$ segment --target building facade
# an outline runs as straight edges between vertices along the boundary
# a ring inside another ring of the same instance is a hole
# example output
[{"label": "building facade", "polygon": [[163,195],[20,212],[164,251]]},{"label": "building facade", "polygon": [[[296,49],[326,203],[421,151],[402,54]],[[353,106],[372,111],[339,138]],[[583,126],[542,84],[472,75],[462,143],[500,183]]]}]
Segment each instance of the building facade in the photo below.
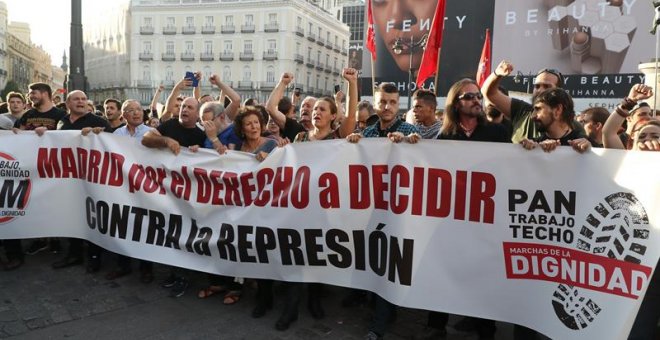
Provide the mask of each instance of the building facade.
[{"label": "building facade", "polygon": [[27,92],[28,85],[32,82],[34,69],[34,63],[32,59],[32,46],[10,33],[7,34],[8,57],[8,80],[13,80],[21,91]]},{"label": "building facade", "polygon": [[8,23],[8,13],[6,4],[4,2],[0,2],[0,89],[4,88],[8,79],[7,52],[7,45]]},{"label": "building facade", "polygon": [[[217,74],[245,98],[252,97],[265,102],[283,72],[294,72],[296,85],[307,95],[331,95],[335,84],[341,83],[341,69],[347,65],[348,55],[349,28],[338,20],[329,10],[310,0],[275,0],[266,2],[253,0],[133,0],[126,9],[125,22],[99,25],[97,20],[94,28],[85,25],[86,70],[91,89],[90,94],[97,101],[109,96],[138,99],[145,105],[150,102],[156,87],[163,83],[168,92],[188,71],[200,71],[202,75],[202,93],[215,93],[207,79],[213,74]],[[114,65],[125,66],[116,72],[118,76],[108,80],[108,72]]]}]

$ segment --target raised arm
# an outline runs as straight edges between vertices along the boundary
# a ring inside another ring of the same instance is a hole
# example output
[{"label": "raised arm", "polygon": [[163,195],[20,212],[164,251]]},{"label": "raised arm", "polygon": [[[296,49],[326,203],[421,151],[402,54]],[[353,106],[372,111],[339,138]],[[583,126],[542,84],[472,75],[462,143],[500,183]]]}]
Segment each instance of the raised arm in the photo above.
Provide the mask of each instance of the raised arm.
[{"label": "raised arm", "polygon": [[192,80],[187,79],[183,78],[175,85],[168,97],[165,108],[165,111],[161,117],[161,121],[165,121],[171,119],[174,111],[176,109],[176,102],[179,95],[182,89],[192,86]]},{"label": "raised arm", "polygon": [[175,140],[166,136],[162,136],[158,130],[152,129],[145,134],[141,142],[143,146],[151,148],[169,148],[176,156],[180,151],[180,144]]},{"label": "raised arm", "polygon": [[508,96],[500,92],[498,88],[503,77],[510,75],[513,70],[513,65],[506,61],[502,61],[498,66],[493,73],[491,73],[485,81],[481,89],[482,93],[486,99],[494,105],[496,109],[503,113],[507,118],[511,119],[511,98]]},{"label": "raised arm", "polygon": [[193,88],[193,94],[194,98],[198,100],[198,102],[201,98],[201,72],[199,71],[195,72],[194,73],[194,77],[196,78],[197,82],[197,86]]},{"label": "raised arm", "polygon": [[342,138],[346,137],[352,133],[355,130],[357,122],[356,118],[357,112],[358,91],[357,72],[354,68],[343,68],[342,77],[347,81],[348,85],[347,97],[345,110],[346,114],[341,122],[339,133]]},{"label": "raised arm", "polygon": [[240,103],[241,99],[239,94],[230,87],[221,81],[219,76],[214,74],[209,79],[212,84],[217,86],[220,90],[222,95],[221,98],[221,102],[224,106],[224,96],[226,96],[230,99],[231,103],[226,107],[224,112],[228,118],[232,121],[234,120],[237,114],[240,107]]},{"label": "raised arm", "polygon": [[150,105],[151,112],[157,114],[154,116],[158,117],[157,106],[158,102],[160,101],[161,93],[164,88],[162,84],[157,87],[155,94],[154,92],[154,95],[152,101]]},{"label": "raised arm", "polygon": [[[603,140],[603,144],[605,148],[618,149],[626,149],[622,142],[617,133],[619,129],[625,120],[630,114],[630,112],[638,101],[650,98],[654,94],[650,87],[643,84],[636,84],[631,89],[628,96],[615,109],[610,115],[604,125],[602,130]],[[633,136],[629,136],[629,138],[633,138]]]},{"label": "raised arm", "polygon": [[286,121],[286,115],[278,110],[278,104],[284,95],[285,90],[288,85],[292,82],[294,77],[291,73],[286,72],[282,74],[282,75],[278,83],[271,93],[266,104],[266,108],[269,114],[273,119],[278,126],[282,129],[284,128]]}]

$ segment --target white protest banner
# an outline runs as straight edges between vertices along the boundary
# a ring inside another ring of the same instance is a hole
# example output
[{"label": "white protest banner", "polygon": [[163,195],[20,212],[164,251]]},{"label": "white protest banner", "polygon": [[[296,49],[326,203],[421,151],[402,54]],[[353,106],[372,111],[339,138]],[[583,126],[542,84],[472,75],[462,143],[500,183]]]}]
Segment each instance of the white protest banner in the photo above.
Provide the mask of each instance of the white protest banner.
[{"label": "white protest banner", "polygon": [[195,154],[185,150],[176,157],[167,150],[148,149],[127,138],[104,134],[84,137],[75,132],[47,132],[42,138],[30,133],[11,134],[3,131],[0,136],[0,238],[24,238],[56,236],[83,238],[117,253],[196,270],[246,277],[326,283],[371,290],[398,305],[494,319],[525,325],[556,339],[626,338],[660,253],[658,223],[660,184],[652,169],[660,169],[660,153],[593,150],[581,155],[565,146],[549,154],[539,150],[527,151],[516,145],[438,141],[423,141],[416,145],[391,143],[385,139],[367,139],[351,145],[343,140],[295,144],[276,149],[263,163],[257,163],[252,155],[234,152],[222,156],[204,149]]}]

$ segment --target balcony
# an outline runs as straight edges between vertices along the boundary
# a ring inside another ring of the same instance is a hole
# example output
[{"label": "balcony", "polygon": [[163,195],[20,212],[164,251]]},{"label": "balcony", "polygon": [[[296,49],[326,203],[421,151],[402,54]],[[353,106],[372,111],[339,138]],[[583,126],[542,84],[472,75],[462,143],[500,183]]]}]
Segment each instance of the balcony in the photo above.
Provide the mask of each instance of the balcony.
[{"label": "balcony", "polygon": [[276,60],[278,59],[278,55],[276,51],[272,50],[268,50],[263,53],[263,60],[271,61]]},{"label": "balcony", "polygon": [[214,25],[203,25],[202,28],[201,33],[204,34],[215,34],[216,28]]},{"label": "balcony", "polygon": [[313,33],[309,32],[307,36],[307,39],[312,42],[316,41],[316,35]]},{"label": "balcony", "polygon": [[200,53],[200,60],[203,61],[212,61],[214,60],[214,56],[212,52],[204,52]]},{"label": "balcony", "polygon": [[324,72],[330,74],[332,71],[331,67],[328,66],[330,65],[326,65],[324,69]]},{"label": "balcony", "polygon": [[260,87],[263,90],[271,90],[275,88],[276,84],[276,82],[272,81],[262,81]]},{"label": "balcony", "polygon": [[177,33],[176,27],[172,26],[166,26],[162,28],[162,34],[165,35],[173,35]]},{"label": "balcony", "polygon": [[241,89],[252,89],[253,87],[253,82],[251,81],[239,81],[238,84],[238,88]]},{"label": "balcony", "polygon": [[250,51],[248,52],[241,52],[239,56],[239,60],[244,61],[250,61],[254,60],[254,53]]},{"label": "balcony", "polygon": [[137,87],[140,88],[151,88],[152,86],[152,81],[150,80],[138,80],[137,83]]},{"label": "balcony", "polygon": [[162,53],[161,58],[162,61],[174,61],[175,59],[176,58],[174,53]]},{"label": "balcony", "polygon": [[298,54],[294,54],[294,60],[295,62],[300,64],[304,63],[304,59],[302,55]]},{"label": "balcony", "polygon": [[235,33],[235,26],[233,25],[222,25],[221,28],[221,33],[224,34],[230,34]]},{"label": "balcony", "polygon": [[348,51],[346,49],[342,49],[341,52],[341,53],[343,56],[347,56],[348,55]]},{"label": "balcony", "polygon": [[265,24],[264,27],[264,32],[270,33],[279,31],[279,24],[276,22],[270,22],[272,23]]},{"label": "balcony", "polygon": [[181,53],[180,60],[183,61],[193,61],[195,60],[195,56],[194,53],[190,52],[184,52],[186,53]]},{"label": "balcony", "polygon": [[175,84],[174,80],[168,79],[170,80],[164,80],[162,81],[162,85],[166,87],[173,87]]},{"label": "balcony", "polygon": [[322,71],[324,68],[324,64],[320,62],[317,62],[315,66],[317,70]]},{"label": "balcony", "polygon": [[152,26],[141,26],[140,29],[140,34],[145,35],[153,35],[154,33],[154,27]]},{"label": "balcony", "polygon": [[241,33],[254,33],[256,28],[255,25],[251,24],[241,25]]},{"label": "balcony", "polygon": [[325,40],[319,37],[316,42],[318,45],[323,46],[325,45]]},{"label": "balcony", "polygon": [[332,45],[328,40],[325,45],[325,46],[328,50],[332,50],[333,49]]},{"label": "balcony", "polygon": [[306,64],[307,67],[309,68],[313,68],[315,65],[314,61],[310,58],[308,58]]},{"label": "balcony", "polygon": [[229,52],[225,51],[220,54],[219,60],[222,61],[233,61],[234,59],[234,54],[233,52]]},{"label": "balcony", "polygon": [[313,87],[309,87],[307,91],[308,94],[312,94],[312,95],[316,93],[317,89],[316,89]]},{"label": "balcony", "polygon": [[338,68],[334,67],[332,71],[332,73],[336,76],[340,75],[340,70]]},{"label": "balcony", "polygon": [[191,34],[195,34],[196,32],[196,27],[194,26],[186,26],[182,28],[182,34],[190,35]]},{"label": "balcony", "polygon": [[149,52],[141,52],[143,53],[139,53],[139,60],[146,61],[154,60],[153,59],[153,53]]},{"label": "balcony", "polygon": [[295,30],[295,34],[301,37],[304,37],[304,29],[301,27],[296,27]]}]

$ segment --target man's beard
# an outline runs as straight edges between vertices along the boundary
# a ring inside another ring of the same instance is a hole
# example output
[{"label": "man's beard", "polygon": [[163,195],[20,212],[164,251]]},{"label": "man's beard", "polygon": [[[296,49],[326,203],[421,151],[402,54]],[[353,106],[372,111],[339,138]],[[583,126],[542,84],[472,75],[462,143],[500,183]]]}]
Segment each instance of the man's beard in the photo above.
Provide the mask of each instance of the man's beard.
[{"label": "man's beard", "polygon": [[539,120],[533,120],[534,123],[537,131],[543,133],[547,132],[547,127]]}]

